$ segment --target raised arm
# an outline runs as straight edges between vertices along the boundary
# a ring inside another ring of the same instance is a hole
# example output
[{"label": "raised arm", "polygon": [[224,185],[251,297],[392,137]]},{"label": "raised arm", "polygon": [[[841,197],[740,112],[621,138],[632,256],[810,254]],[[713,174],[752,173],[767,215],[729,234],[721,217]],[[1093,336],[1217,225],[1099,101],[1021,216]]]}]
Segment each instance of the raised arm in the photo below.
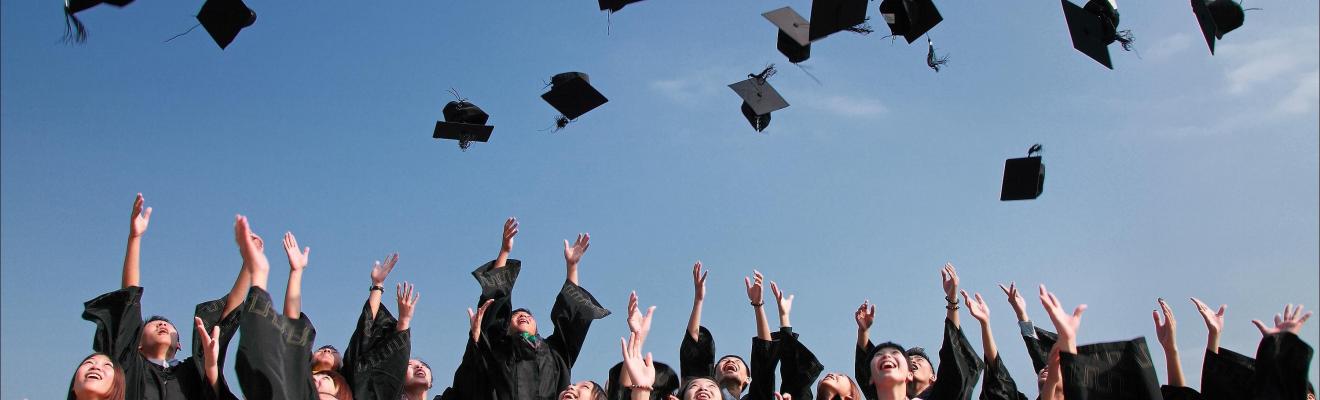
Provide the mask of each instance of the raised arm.
[{"label": "raised arm", "polygon": [[219,366],[218,362],[220,343],[220,326],[217,325],[213,327],[209,335],[201,318],[195,316],[195,328],[198,336],[201,340],[202,346],[204,350],[203,355],[204,376],[213,393],[218,392]]},{"label": "raised arm", "polygon": [[396,330],[401,332],[410,329],[410,322],[414,315],[415,307],[420,296],[420,291],[415,291],[414,285],[406,281],[396,286],[396,296],[399,315],[396,326]]},{"label": "raised arm", "polygon": [[1206,349],[1211,353],[1218,353],[1219,347],[1220,335],[1223,327],[1224,315],[1226,311],[1226,304],[1221,305],[1216,313],[1212,309],[1199,299],[1192,297],[1190,299],[1197,308],[1203,319],[1207,328],[1207,342]]},{"label": "raised arm", "polygon": [[995,343],[989,321],[989,311],[988,306],[979,293],[972,297],[964,289],[961,293],[969,313],[981,326],[984,355],[984,360],[987,365],[993,364],[998,357],[997,347]]},{"label": "raised arm", "polygon": [[855,319],[858,325],[857,340],[856,345],[859,350],[864,352],[869,351],[868,344],[870,343],[869,336],[869,330],[873,323],[875,318],[875,306],[869,303],[869,299],[864,301],[855,312]]},{"label": "raised arm", "polygon": [[494,299],[488,299],[474,312],[472,308],[467,309],[469,321],[470,321],[469,338],[472,343],[479,342],[482,331],[482,321],[486,311],[494,301]]},{"label": "raised arm", "polygon": [[946,309],[946,318],[957,328],[961,328],[960,323],[958,309],[958,288],[959,280],[954,267],[951,263],[947,263],[941,270],[942,284],[947,304]]},{"label": "raised arm", "polygon": [[763,291],[763,275],[758,271],[754,270],[754,278],[750,277],[745,277],[745,285],[747,292],[748,298],[754,310],[756,321],[757,337],[763,340],[768,341],[772,340],[770,331],[764,310]]},{"label": "raised arm", "polygon": [[297,319],[301,313],[301,284],[303,272],[308,263],[308,258],[310,251],[310,246],[300,251],[295,235],[287,231],[283,239],[283,244],[290,266],[290,275],[287,284],[284,308],[284,314],[291,319]]},{"label": "raised arm", "polygon": [[239,215],[236,219],[235,230],[235,238],[241,255],[244,261],[244,268],[250,278],[251,286],[266,290],[269,271],[269,262],[264,253],[264,242],[261,237],[252,232],[247,217]]},{"label": "raised arm", "polygon": [[1056,296],[1052,293],[1042,284],[1040,288],[1040,301],[1056,327],[1058,334],[1059,351],[1072,354],[1077,354],[1076,341],[1076,335],[1080,325],[1081,317],[1087,306],[1083,304],[1076,307],[1072,314],[1068,314]]},{"label": "raised arm", "polygon": [[384,263],[380,261],[375,261],[370,275],[372,284],[369,291],[369,296],[368,303],[370,312],[370,316],[373,320],[378,313],[384,290],[383,284],[386,279],[398,261],[398,253],[393,253],[386,257]]},{"label": "raised arm", "polygon": [[514,243],[514,238],[518,232],[518,222],[516,218],[511,217],[506,220],[504,225],[501,246],[498,255],[494,264],[494,268],[503,268],[506,264]]},{"label": "raised arm", "polygon": [[139,192],[135,199],[131,216],[130,228],[121,279],[121,289],[140,285],[140,255],[141,239],[149,224],[152,208],[147,206],[144,210],[144,196]]},{"label": "raised arm", "polygon": [[581,258],[589,246],[590,237],[588,233],[580,233],[570,247],[568,240],[564,240],[564,257],[566,264],[566,279],[575,285],[580,285],[578,277],[578,264]]},{"label": "raised arm", "polygon": [[[1152,311],[1152,315],[1158,340],[1164,351],[1167,371],[1167,386],[1186,387],[1178,350],[1176,343],[1176,322],[1171,309],[1162,297],[1156,300],[1160,307],[1159,311]],[[1160,320],[1163,313],[1163,321]]]},{"label": "raised arm", "polygon": [[644,316],[640,311],[639,302],[635,291],[630,294],[627,313],[627,322],[630,332],[638,334],[638,340],[644,343],[649,333],[653,314],[655,306],[649,307],[647,312]]},{"label": "raised arm", "polygon": [[790,295],[784,296],[785,292],[781,292],[776,282],[771,281],[771,285],[772,293],[776,299],[776,302],[779,318],[781,328],[791,328],[790,315],[794,295]]},{"label": "raised arm", "polygon": [[646,353],[645,357],[642,356],[642,342],[639,338],[639,333],[633,332],[628,339],[621,339],[621,347],[623,355],[623,373],[630,378],[631,384],[628,388],[631,390],[631,400],[649,400],[654,387],[656,373],[651,353]]},{"label": "raised arm", "polygon": [[702,263],[698,261],[694,264],[692,273],[694,286],[694,295],[693,304],[687,327],[687,335],[694,341],[699,340],[699,333],[701,321],[701,316],[705,293],[705,284],[708,272],[702,270]]}]

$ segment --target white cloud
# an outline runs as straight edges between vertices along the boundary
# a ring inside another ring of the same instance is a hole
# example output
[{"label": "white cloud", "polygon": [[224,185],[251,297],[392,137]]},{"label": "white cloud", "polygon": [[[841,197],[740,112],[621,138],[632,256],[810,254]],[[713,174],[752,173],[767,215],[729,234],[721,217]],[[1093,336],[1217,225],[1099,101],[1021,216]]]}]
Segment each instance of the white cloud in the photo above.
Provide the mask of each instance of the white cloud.
[{"label": "white cloud", "polygon": [[682,76],[650,82],[651,89],[675,102],[690,105],[709,101],[717,95],[719,90],[727,90],[728,83],[722,83],[729,75],[737,78],[738,74],[726,74],[714,69],[705,70],[692,72]]},{"label": "white cloud", "polygon": [[803,106],[838,116],[856,118],[871,118],[878,117],[887,113],[889,109],[877,99],[866,97],[835,95],[821,97],[809,96],[803,99]]},{"label": "white cloud", "polygon": [[1189,48],[1192,42],[1192,36],[1186,33],[1178,33],[1162,39],[1154,43],[1149,53],[1153,59],[1167,59]]},{"label": "white cloud", "polygon": [[1289,95],[1282,99],[1275,110],[1282,113],[1295,114],[1305,113],[1309,111],[1315,111],[1320,105],[1320,71],[1313,70],[1299,79],[1296,86]]},{"label": "white cloud", "polygon": [[1285,85],[1290,86],[1316,71],[1318,54],[1316,44],[1317,32],[1315,28],[1302,28],[1271,34],[1264,39],[1242,44],[1226,44],[1222,42],[1217,48],[1216,55],[1228,58],[1230,66],[1225,73],[1229,92],[1236,95],[1241,95],[1255,92],[1262,88],[1274,91]]}]

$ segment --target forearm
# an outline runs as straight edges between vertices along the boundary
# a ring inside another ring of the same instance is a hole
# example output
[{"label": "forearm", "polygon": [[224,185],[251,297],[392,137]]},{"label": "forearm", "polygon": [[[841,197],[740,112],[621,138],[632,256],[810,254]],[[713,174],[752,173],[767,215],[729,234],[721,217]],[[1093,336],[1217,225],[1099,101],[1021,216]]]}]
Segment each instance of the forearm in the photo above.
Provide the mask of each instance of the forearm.
[{"label": "forearm", "polygon": [[779,314],[779,319],[781,328],[791,327],[790,315],[781,311]]},{"label": "forearm", "polygon": [[992,364],[998,357],[997,348],[990,325],[988,321],[984,321],[982,324],[982,335],[985,363],[988,365]]},{"label": "forearm", "polygon": [[767,341],[772,340],[770,331],[763,305],[753,306],[756,318],[757,330],[757,337]]},{"label": "forearm", "polygon": [[1176,347],[1171,349],[1165,349],[1166,366],[1168,378],[1168,386],[1174,386],[1185,387],[1186,385],[1182,370],[1181,364],[1178,351]]},{"label": "forearm", "polygon": [[631,392],[630,400],[650,400],[651,390],[637,389],[632,389]]},{"label": "forearm", "polygon": [[127,243],[127,247],[123,265],[121,280],[121,288],[140,286],[140,256],[141,236],[130,236]]},{"label": "forearm", "polygon": [[1216,353],[1217,355],[1220,345],[1220,336],[1218,332],[1209,332],[1207,339],[1207,350],[1212,353]]},{"label": "forearm", "polygon": [[502,249],[499,253],[494,263],[493,268],[504,268],[511,253]]},{"label": "forearm", "polygon": [[579,282],[578,275],[578,267],[576,263],[567,264],[567,280],[575,285],[581,286]]},{"label": "forearm", "polygon": [[205,360],[205,376],[207,383],[212,389],[213,392],[218,392],[219,388],[218,382],[219,372],[218,363],[214,359]]},{"label": "forearm", "polygon": [[952,323],[955,328],[961,328],[958,310],[952,304],[945,308],[947,309],[946,318]]},{"label": "forearm", "polygon": [[224,309],[222,315],[222,319],[228,316],[234,310],[238,308],[245,299],[247,295],[248,289],[251,285],[250,272],[245,268],[240,268],[240,271],[230,291],[226,297]]},{"label": "forearm", "polygon": [[[374,320],[380,307],[383,289],[371,289],[369,291],[368,306],[369,304],[370,317]],[[382,285],[373,282],[373,288]]]},{"label": "forearm", "polygon": [[284,307],[284,312],[285,316],[291,319],[298,319],[301,312],[301,289],[302,271],[291,271],[287,285]]},{"label": "forearm", "polygon": [[699,339],[699,330],[701,322],[701,319],[703,300],[695,299],[693,304],[687,327],[687,333],[690,338],[695,341]]}]

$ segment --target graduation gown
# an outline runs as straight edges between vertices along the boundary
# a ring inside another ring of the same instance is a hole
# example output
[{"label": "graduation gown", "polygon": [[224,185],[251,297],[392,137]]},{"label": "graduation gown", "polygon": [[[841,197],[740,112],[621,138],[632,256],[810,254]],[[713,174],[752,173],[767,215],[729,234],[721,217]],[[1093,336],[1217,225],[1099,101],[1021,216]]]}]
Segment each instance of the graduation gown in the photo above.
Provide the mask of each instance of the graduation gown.
[{"label": "graduation gown", "polygon": [[1002,361],[1002,357],[996,357],[991,364],[986,365],[986,370],[981,393],[979,397],[980,400],[1029,400],[1026,396],[1018,390],[1015,382],[1012,378]]},{"label": "graduation gown", "polygon": [[1212,353],[1207,349],[1203,363],[1201,383],[1201,396],[1207,400],[1237,400],[1251,398],[1251,386],[1249,385],[1255,372],[1254,359],[1220,346],[1218,353]]},{"label": "graduation gown", "polygon": [[[775,386],[775,368],[779,361],[780,342],[773,338],[769,342],[756,337],[752,337],[751,358],[748,372],[751,380],[746,393],[739,399],[730,399],[731,394],[722,389],[722,396],[729,400],[772,400]],[[680,370],[683,375],[683,381],[698,377],[715,379],[715,349],[711,332],[703,326],[699,326],[698,338],[694,340],[684,331],[683,339],[680,345]]]},{"label": "graduation gown", "polygon": [[1061,352],[1060,363],[1065,397],[1070,400],[1160,400],[1162,397],[1144,336],[1127,341],[1101,343],[1079,346],[1076,354]]},{"label": "graduation gown", "polygon": [[[218,397],[206,382],[200,357],[189,357],[175,365],[163,366],[149,360],[138,351],[142,328],[144,324],[141,314],[141,299],[144,289],[138,285],[106,293],[84,303],[83,319],[93,322],[96,326],[92,349],[108,355],[125,371],[126,399],[163,400],[212,399]],[[220,321],[224,299],[200,303],[196,308],[196,316],[202,318],[208,328],[222,322],[221,337],[222,347],[228,343],[236,330],[237,318]],[[200,338],[194,335],[193,350],[195,355],[201,354]],[[221,389],[226,388],[221,377]],[[194,326],[190,323],[184,326]]]},{"label": "graduation gown", "polygon": [[1306,395],[1307,378],[1310,362],[1313,355],[1313,349],[1294,334],[1289,332],[1281,332],[1264,336],[1258,346],[1252,385],[1252,399],[1260,400],[1283,399],[1304,399]]},{"label": "graduation gown", "polygon": [[245,400],[317,400],[317,393],[311,377],[309,362],[316,331],[310,320],[302,313],[298,319],[290,319],[280,314],[274,309],[269,293],[259,287],[251,287],[242,309],[240,320],[240,338],[235,364],[235,370]]},{"label": "graduation gown", "polygon": [[483,328],[482,334],[491,342],[491,350],[482,354],[491,370],[491,384],[497,400],[555,400],[558,392],[570,384],[571,370],[580,352],[591,324],[594,320],[607,316],[611,312],[601,306],[588,291],[566,279],[552,309],[550,317],[554,327],[554,333],[544,339],[537,335],[533,341],[527,341],[520,336],[503,333],[508,329],[487,330]]},{"label": "graduation gown", "polygon": [[411,330],[397,331],[398,321],[385,307],[379,307],[375,317],[371,316],[369,300],[364,306],[343,357],[343,366],[339,371],[352,388],[355,400],[397,400],[402,396],[411,350]]},{"label": "graduation gown", "polygon": [[[936,373],[936,383],[915,397],[925,400],[966,400],[970,399],[984,365],[959,327],[945,318],[943,343],[939,352],[940,363]],[[873,385],[871,384],[870,357],[874,344],[868,341],[865,348],[857,348],[855,354],[855,372],[863,393],[868,400],[875,400],[877,396]]]},{"label": "graduation gown", "polygon": [[[471,273],[481,287],[481,294],[474,309],[478,308],[488,300],[495,300],[483,315],[482,332],[503,332],[507,330],[507,322],[511,312],[511,293],[521,268],[520,260],[508,259],[504,268],[495,269],[493,260],[480,266]],[[490,357],[483,357],[484,353],[490,352],[490,342],[483,334],[477,343],[468,338],[459,366],[455,370],[452,385],[433,398],[437,400],[495,400],[495,394],[492,388],[491,370],[486,361]]]},{"label": "graduation gown", "polygon": [[799,335],[793,331],[791,327],[783,327],[778,331],[772,333],[772,339],[777,342],[779,347],[780,375],[781,380],[780,393],[791,394],[794,400],[812,400],[814,396],[812,385],[824,370],[823,366],[811,350],[799,341]]}]

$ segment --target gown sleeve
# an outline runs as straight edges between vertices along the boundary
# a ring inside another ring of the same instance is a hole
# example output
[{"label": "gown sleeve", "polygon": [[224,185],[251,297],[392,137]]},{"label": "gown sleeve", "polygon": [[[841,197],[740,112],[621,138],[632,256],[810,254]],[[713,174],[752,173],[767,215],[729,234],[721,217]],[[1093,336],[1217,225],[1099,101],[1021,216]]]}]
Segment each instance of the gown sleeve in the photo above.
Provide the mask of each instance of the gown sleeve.
[{"label": "gown sleeve", "polygon": [[597,300],[586,290],[575,284],[566,280],[552,308],[551,316],[555,331],[544,341],[561,356],[567,367],[571,369],[579,355],[590,327],[593,321],[609,315],[610,311],[601,306]]},{"label": "gown sleeve", "polygon": [[952,321],[945,318],[943,343],[939,352],[940,363],[929,400],[969,400],[972,395],[981,371],[984,367],[983,363],[970,344],[960,327],[955,326]]},{"label": "gown sleeve", "polygon": [[216,386],[213,390],[205,380],[205,372],[204,360],[199,356],[205,352],[199,335],[194,334],[192,342],[192,357],[189,357],[199,381],[200,390],[195,390],[194,393],[201,393],[202,398],[209,400],[232,400],[237,399],[229,387],[224,374],[228,349],[239,327],[239,316],[242,306],[238,307],[227,316],[223,315],[226,299],[222,298],[201,303],[195,307],[195,317],[202,319],[204,326],[208,331],[216,325],[220,326],[218,365],[220,372]]},{"label": "gown sleeve", "polygon": [[92,345],[94,351],[109,355],[118,363],[123,363],[127,360],[138,356],[137,349],[143,322],[141,315],[141,299],[143,287],[134,286],[103,294],[84,303],[83,319],[94,323],[96,327]]},{"label": "gown sleeve", "polygon": [[1002,361],[1002,357],[996,357],[991,363],[987,365],[981,393],[979,397],[980,400],[1027,400],[1026,396],[1018,390],[1014,381]]},{"label": "gown sleeve", "polygon": [[478,307],[487,300],[494,300],[491,306],[483,316],[482,331],[491,333],[504,332],[508,329],[508,321],[512,312],[511,294],[521,269],[521,261],[516,259],[507,259],[504,268],[494,268],[494,259],[480,266],[472,272],[473,277],[479,282],[481,293],[477,306]]},{"label": "gown sleeve", "polygon": [[1201,382],[1201,396],[1207,400],[1237,400],[1251,398],[1250,386],[1242,383],[1250,382],[1255,373],[1255,360],[1239,353],[1220,347],[1217,353],[1206,351],[1203,363]]},{"label": "gown sleeve", "polygon": [[680,374],[683,380],[695,377],[714,377],[715,350],[712,333],[706,328],[700,325],[698,336],[695,340],[684,330],[679,352],[679,359]]},{"label": "gown sleeve", "polygon": [[241,313],[239,331],[240,336],[235,365],[235,369],[244,398],[251,399],[309,399],[316,394],[308,365],[315,336],[315,329],[304,313],[297,319],[290,319],[277,313],[273,307],[269,293],[259,287],[251,287]]},{"label": "gown sleeve", "polygon": [[1288,332],[1281,332],[1264,336],[1258,346],[1253,383],[1253,399],[1263,400],[1268,399],[1306,399],[1307,374],[1314,350],[1295,334]]},{"label": "gown sleeve", "polygon": [[772,338],[779,342],[780,350],[780,372],[781,380],[780,393],[791,394],[793,400],[812,400],[814,396],[812,385],[824,370],[823,366],[813,352],[799,340],[799,334],[793,332],[792,327],[785,327],[772,334]]},{"label": "gown sleeve", "polygon": [[773,340],[763,340],[757,337],[752,337],[750,375],[751,381],[748,388],[748,393],[741,400],[773,400],[775,387],[775,370],[779,360],[780,342]]},{"label": "gown sleeve", "polygon": [[864,348],[854,346],[855,354],[855,374],[860,390],[867,400],[876,400],[877,396],[874,386],[871,384],[870,355],[875,345],[868,340]]}]

